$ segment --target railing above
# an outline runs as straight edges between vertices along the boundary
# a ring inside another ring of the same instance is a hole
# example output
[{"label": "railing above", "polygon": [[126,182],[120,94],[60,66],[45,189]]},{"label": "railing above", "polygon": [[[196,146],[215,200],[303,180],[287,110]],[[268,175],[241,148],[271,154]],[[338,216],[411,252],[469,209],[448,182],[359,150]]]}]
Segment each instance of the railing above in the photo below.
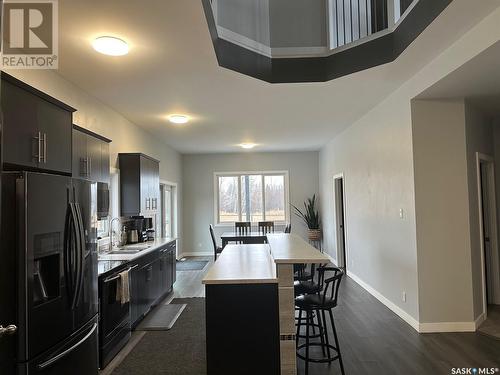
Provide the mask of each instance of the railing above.
[{"label": "railing above", "polygon": [[298,82],[325,81],[394,60],[453,0],[262,0],[202,0],[215,50],[220,65],[269,82]]}]

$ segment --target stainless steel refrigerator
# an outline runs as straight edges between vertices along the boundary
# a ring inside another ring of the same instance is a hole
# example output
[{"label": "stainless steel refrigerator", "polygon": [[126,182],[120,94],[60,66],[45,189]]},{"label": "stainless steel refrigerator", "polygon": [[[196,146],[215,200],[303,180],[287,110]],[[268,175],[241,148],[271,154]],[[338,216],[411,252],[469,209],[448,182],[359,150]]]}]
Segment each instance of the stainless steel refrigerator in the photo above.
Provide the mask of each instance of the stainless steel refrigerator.
[{"label": "stainless steel refrigerator", "polygon": [[51,374],[93,375],[98,373],[97,318],[98,308],[97,279],[97,190],[96,183],[63,176],[31,172],[3,172],[2,177],[2,214],[1,237],[2,272],[8,272],[9,286],[1,288],[2,300],[13,301],[7,306],[2,306],[2,314],[6,321],[15,321],[18,328],[16,334],[12,336],[9,348],[16,372],[20,374]]}]

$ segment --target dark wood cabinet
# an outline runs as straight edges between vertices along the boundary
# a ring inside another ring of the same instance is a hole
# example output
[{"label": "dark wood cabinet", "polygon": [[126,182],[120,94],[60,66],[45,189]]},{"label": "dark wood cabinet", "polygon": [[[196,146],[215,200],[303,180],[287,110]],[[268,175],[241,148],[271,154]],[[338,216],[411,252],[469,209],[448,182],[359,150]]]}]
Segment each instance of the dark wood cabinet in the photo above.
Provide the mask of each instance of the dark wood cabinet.
[{"label": "dark wood cabinet", "polygon": [[72,163],[71,157],[72,149],[72,135],[71,131],[72,115],[75,109],[57,100],[3,72],[2,73],[1,100],[4,122],[3,136],[4,138],[3,161],[5,169],[39,169],[71,175]]},{"label": "dark wood cabinet", "polygon": [[149,253],[133,262],[130,276],[131,318],[132,326],[136,326],[140,321],[149,311],[154,306],[167,294],[171,292],[175,283],[176,263],[176,240],[166,244],[153,252]]},{"label": "dark wood cabinet", "polygon": [[173,285],[175,281],[176,266],[175,251],[175,247],[172,251],[172,249],[168,247],[165,249],[161,250],[161,288],[163,292],[167,291],[167,292],[172,290]]},{"label": "dark wood cabinet", "polygon": [[150,215],[156,213],[159,209],[159,161],[152,158],[146,155],[137,153],[119,153],[121,200],[121,216]]},{"label": "dark wood cabinet", "polygon": [[81,127],[73,124],[73,168],[72,173],[73,177],[82,178],[98,182],[109,183],[109,178],[110,174],[109,169],[110,164],[109,147],[110,140]]}]

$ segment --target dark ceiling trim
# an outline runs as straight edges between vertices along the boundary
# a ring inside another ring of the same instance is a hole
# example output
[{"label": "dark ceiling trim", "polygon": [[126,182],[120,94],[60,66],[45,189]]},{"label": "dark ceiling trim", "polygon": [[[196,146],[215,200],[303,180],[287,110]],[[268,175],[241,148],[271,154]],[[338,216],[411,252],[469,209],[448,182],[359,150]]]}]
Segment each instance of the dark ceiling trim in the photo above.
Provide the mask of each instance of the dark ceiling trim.
[{"label": "dark ceiling trim", "polygon": [[222,39],[218,35],[210,0],[201,0],[218,62],[220,66],[267,82],[273,83],[323,82],[394,61],[453,0],[419,0],[398,26],[395,31],[337,53],[324,57],[290,58],[271,58],[257,53]]}]

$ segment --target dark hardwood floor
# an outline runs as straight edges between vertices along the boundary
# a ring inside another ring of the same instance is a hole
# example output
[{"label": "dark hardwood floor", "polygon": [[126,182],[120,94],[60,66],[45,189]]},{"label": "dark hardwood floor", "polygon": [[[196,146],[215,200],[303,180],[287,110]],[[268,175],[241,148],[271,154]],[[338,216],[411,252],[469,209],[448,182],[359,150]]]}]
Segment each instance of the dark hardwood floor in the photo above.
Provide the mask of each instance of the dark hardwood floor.
[{"label": "dark hardwood floor", "polygon": [[[500,367],[500,341],[477,333],[420,334],[372,296],[351,279],[347,277],[342,282],[340,294],[340,304],[334,310],[335,319],[346,373],[351,375],[358,374],[452,374],[452,368],[465,367],[481,368],[486,367],[495,369]],[[335,362],[329,366],[321,364],[311,364],[309,373],[313,375],[340,374],[339,363]],[[303,373],[303,361],[298,360],[299,373]]]},{"label": "dark hardwood floor", "polygon": [[[481,367],[496,368],[500,367],[500,341],[478,333],[419,334],[411,327],[357,284],[351,278],[345,278],[341,285],[340,303],[334,312],[346,374],[351,375],[368,374],[372,375],[451,374],[454,367]],[[188,271],[178,272],[173,295],[164,302],[168,303],[173,297],[201,297],[205,295],[201,280],[208,267],[201,271]],[[309,375],[341,374],[337,361],[329,366],[322,364],[311,364]],[[139,353],[141,349],[139,342],[137,349],[132,346],[143,339],[143,332],[140,337],[135,333],[132,341],[111,367],[117,367],[127,352]],[[167,363],[153,366],[156,371],[144,365],[144,374],[169,374],[169,367]],[[163,340],[160,335],[169,335],[168,331],[154,333],[159,341]],[[303,361],[298,360],[298,374],[303,374]],[[205,375],[195,373],[186,369],[185,375]],[[191,361],[203,361],[204,358],[190,358]],[[103,375],[112,372],[110,367]],[[162,356],[158,355],[158,361],[162,361]]]}]

